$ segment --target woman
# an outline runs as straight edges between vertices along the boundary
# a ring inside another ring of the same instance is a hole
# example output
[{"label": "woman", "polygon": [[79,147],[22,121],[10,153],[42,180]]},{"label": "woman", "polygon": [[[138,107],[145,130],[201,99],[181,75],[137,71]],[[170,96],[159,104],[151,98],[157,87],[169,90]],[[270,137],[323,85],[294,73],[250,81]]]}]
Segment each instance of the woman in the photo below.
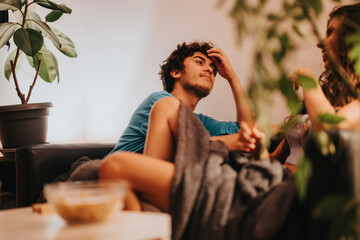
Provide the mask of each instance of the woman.
[{"label": "woman", "polygon": [[[346,43],[346,37],[355,32],[360,25],[360,20],[358,16],[360,12],[360,3],[339,7],[334,8],[329,15],[325,39],[316,45],[322,50],[323,59],[325,70],[320,76],[319,81],[316,81],[316,77],[306,68],[298,69],[291,77],[297,91],[299,85],[297,80],[299,75],[310,77],[317,83],[316,88],[308,89],[303,87],[303,98],[307,114],[303,115],[300,120],[300,124],[289,132],[277,148],[270,156],[284,162],[287,167],[293,171],[295,171],[305,142],[305,138],[311,127],[318,129],[327,129],[331,128],[360,130],[360,103],[359,98],[355,95],[360,93],[360,78],[356,73],[354,67],[354,62],[349,59],[348,54],[351,46]],[[335,114],[345,120],[336,125],[331,125],[320,122],[318,115],[326,113]],[[338,72],[339,66],[337,64],[341,66],[348,77],[349,85],[355,92],[355,94],[348,89],[344,81]]]},{"label": "woman", "polygon": [[[351,85],[359,92],[360,88],[359,78],[354,71],[354,63],[347,58],[349,46],[345,41],[345,36],[355,31],[348,22],[358,18],[360,11],[360,4],[355,4],[336,8],[330,14],[330,19],[328,23],[326,36],[324,41],[317,45],[322,49],[325,68],[325,72],[320,76],[320,82],[315,89],[303,89],[305,105],[312,123],[315,128],[328,128],[329,126],[319,122],[317,116],[321,113],[333,113],[346,119],[336,126],[340,129],[355,129],[360,130],[360,101],[346,90],[345,85],[338,74],[334,70],[334,66],[330,59],[334,59],[341,64],[348,74],[351,81]],[[125,207],[128,210],[136,210],[141,211],[141,207],[138,196],[139,197],[155,205],[165,212],[169,211],[169,199],[172,181],[175,173],[175,165],[171,162],[149,155],[140,155],[135,153],[119,152],[110,155],[104,160],[100,169],[99,176],[99,180],[126,180],[129,184],[131,190],[126,200]],[[177,119],[180,106],[180,102],[174,98],[164,98],[155,105],[151,113],[150,126],[164,124],[168,127],[167,132],[162,134],[173,139],[177,139]],[[241,138],[244,144],[248,145],[248,149],[254,151],[259,145],[261,134],[255,127],[252,131],[245,123],[242,127],[242,133]],[[296,80],[299,74],[315,78],[307,69],[300,69],[292,76]],[[164,122],[160,124],[155,124],[156,120]],[[167,115],[160,115],[161,112],[167,112]],[[360,25],[360,21],[355,23]],[[276,157],[276,152],[272,157]]]}]

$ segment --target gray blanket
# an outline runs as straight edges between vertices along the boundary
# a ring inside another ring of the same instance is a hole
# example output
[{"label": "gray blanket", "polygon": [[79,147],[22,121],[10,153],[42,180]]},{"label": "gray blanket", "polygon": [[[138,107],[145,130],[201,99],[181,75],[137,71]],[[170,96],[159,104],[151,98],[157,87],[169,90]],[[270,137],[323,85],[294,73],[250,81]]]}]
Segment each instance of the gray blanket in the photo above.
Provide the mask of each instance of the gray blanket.
[{"label": "gray blanket", "polygon": [[179,118],[179,134],[175,159],[176,171],[172,185],[170,200],[170,213],[172,217],[172,239],[200,240],[204,239],[208,240],[235,239],[279,239],[282,233],[282,227],[287,217],[295,195],[294,179],[290,172],[284,170],[279,162],[267,160],[257,161],[247,155],[240,152],[229,152],[225,144],[219,141],[217,142],[209,141],[209,134],[196,116],[187,108],[185,104],[181,103]]}]

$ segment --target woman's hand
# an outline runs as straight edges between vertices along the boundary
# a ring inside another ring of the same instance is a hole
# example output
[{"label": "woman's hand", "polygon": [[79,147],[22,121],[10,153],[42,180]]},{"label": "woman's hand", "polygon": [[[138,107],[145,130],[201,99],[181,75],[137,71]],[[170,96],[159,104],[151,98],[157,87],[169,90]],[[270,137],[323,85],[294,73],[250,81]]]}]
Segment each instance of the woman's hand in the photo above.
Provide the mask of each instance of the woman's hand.
[{"label": "woman's hand", "polygon": [[312,74],[310,70],[306,68],[298,68],[290,77],[290,79],[293,83],[294,89],[297,90],[298,90],[301,85],[299,82],[299,77],[300,75],[305,76],[311,78],[317,83],[316,77]]}]

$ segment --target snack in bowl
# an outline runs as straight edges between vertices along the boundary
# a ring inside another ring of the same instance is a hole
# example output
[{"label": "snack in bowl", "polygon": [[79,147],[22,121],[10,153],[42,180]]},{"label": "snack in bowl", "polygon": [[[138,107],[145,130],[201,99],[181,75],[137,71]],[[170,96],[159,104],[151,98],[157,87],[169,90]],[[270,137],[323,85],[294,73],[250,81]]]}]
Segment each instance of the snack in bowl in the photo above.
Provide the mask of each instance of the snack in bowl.
[{"label": "snack in bowl", "polygon": [[75,182],[63,182],[47,184],[44,187],[45,196],[49,203],[52,204],[57,213],[65,220],[69,223],[88,222],[99,222],[107,220],[114,212],[123,209],[123,203],[127,188],[126,184],[124,182],[84,181],[79,181]]}]

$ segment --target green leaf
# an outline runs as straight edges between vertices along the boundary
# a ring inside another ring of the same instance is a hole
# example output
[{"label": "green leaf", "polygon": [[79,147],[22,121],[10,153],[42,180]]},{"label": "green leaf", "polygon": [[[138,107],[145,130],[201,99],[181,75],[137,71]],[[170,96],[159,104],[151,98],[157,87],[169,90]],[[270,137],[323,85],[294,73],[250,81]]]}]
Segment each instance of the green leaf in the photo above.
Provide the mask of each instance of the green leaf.
[{"label": "green leaf", "polygon": [[46,22],[54,22],[58,20],[63,14],[63,12],[58,10],[54,10],[50,12],[45,18]]},{"label": "green leaf", "polygon": [[349,43],[353,43],[360,42],[360,33],[354,33],[356,34],[351,34],[346,37],[346,42]]},{"label": "green leaf", "polygon": [[323,123],[331,124],[333,125],[338,124],[346,119],[340,116],[328,113],[324,113],[326,114],[319,114],[318,117],[319,121]]},{"label": "green leaf", "polygon": [[72,10],[64,5],[65,4],[60,5],[55,3],[51,1],[45,0],[34,0],[34,2],[43,7],[46,8],[53,10],[58,10],[64,12],[62,13],[66,13],[70,14],[72,11]]},{"label": "green leaf", "polygon": [[[4,70],[4,74],[7,80],[10,80],[11,74],[12,76],[12,71],[10,61],[12,61],[14,62],[16,54],[17,49],[14,49],[8,56],[6,60],[5,61]],[[22,55],[20,50],[18,61],[17,62],[15,71],[18,72],[19,69],[22,64],[23,58],[23,53]]]},{"label": "green leaf", "polygon": [[27,21],[30,20],[36,20],[41,21],[41,20],[40,16],[36,13],[32,11],[28,11],[26,16],[26,20],[27,20],[25,24],[25,28],[28,28],[33,29],[39,32],[41,32],[41,29],[32,21]]},{"label": "green leaf", "polygon": [[305,37],[303,33],[301,31],[297,25],[293,25],[292,28],[296,34],[300,37],[304,38]]},{"label": "green leaf", "polygon": [[73,58],[77,57],[77,52],[75,49],[74,43],[73,43],[71,39],[59,30],[53,27],[51,27],[52,31],[56,34],[61,43],[61,48],[58,48],[62,53],[69,57],[73,57]]},{"label": "green leaf", "polygon": [[347,42],[353,44],[353,46],[350,50],[348,54],[349,58],[353,61],[355,62],[355,70],[358,75],[360,74],[360,34],[358,35],[352,35],[347,38]]},{"label": "green leaf", "polygon": [[51,29],[45,22],[37,20],[32,19],[29,21],[32,21],[36,23],[40,28],[45,35],[50,38],[50,39],[54,44],[57,48],[61,48],[61,44],[58,38],[57,37]]},{"label": "green leaf", "polygon": [[317,85],[316,81],[312,78],[308,76],[299,74],[298,77],[298,82],[303,88],[308,89],[313,89],[317,87]]},{"label": "green leaf", "polygon": [[0,24],[0,48],[1,48],[6,44],[13,34],[16,28],[20,26],[17,25],[17,23],[9,22],[8,23],[4,23]]},{"label": "green leaf", "polygon": [[330,219],[334,217],[336,217],[340,214],[341,214],[346,204],[349,202],[350,198],[348,195],[342,194],[338,194],[334,195],[330,195],[323,198],[315,207],[312,214],[315,218]]},{"label": "green leaf", "polygon": [[290,118],[285,124],[281,126],[280,131],[283,132],[287,133],[288,132],[296,126],[297,126],[302,116],[300,115],[295,115],[297,116],[290,117]]},{"label": "green leaf", "polygon": [[32,29],[25,29],[19,28],[21,29],[16,30],[14,34],[14,42],[26,55],[33,56],[42,48],[44,40],[42,34]]},{"label": "green leaf", "polygon": [[[40,61],[41,59],[41,64],[40,68],[39,75],[44,81],[51,83],[55,80],[55,78],[59,76],[58,73],[58,66],[57,61],[55,57],[52,53],[52,52],[45,48],[43,48],[38,52],[37,56]],[[35,69],[38,67],[38,63],[35,55],[33,58],[33,65]]]},{"label": "green leaf", "polygon": [[295,91],[294,91],[292,82],[289,80],[284,76],[282,76],[279,81],[279,88],[280,90],[286,98],[287,102],[287,104],[293,115],[296,115],[301,109],[301,102]]},{"label": "green leaf", "polygon": [[0,11],[13,10],[21,10],[22,4],[21,0],[2,0],[0,3]]},{"label": "green leaf", "polygon": [[300,200],[304,200],[306,197],[308,187],[308,183],[310,178],[312,175],[312,165],[310,160],[309,160],[305,157],[303,157],[301,161],[299,163],[297,169],[295,173],[295,180],[298,188],[298,192]]},{"label": "green leaf", "polygon": [[326,156],[334,154],[336,151],[335,145],[334,144],[332,140],[326,132],[322,131],[314,131],[312,134],[314,138],[316,144],[319,150],[323,156]]},{"label": "green leaf", "polygon": [[309,7],[313,9],[316,15],[316,16],[320,16],[319,15],[322,11],[323,7],[322,2],[322,0],[306,0],[306,3],[307,1]]}]

